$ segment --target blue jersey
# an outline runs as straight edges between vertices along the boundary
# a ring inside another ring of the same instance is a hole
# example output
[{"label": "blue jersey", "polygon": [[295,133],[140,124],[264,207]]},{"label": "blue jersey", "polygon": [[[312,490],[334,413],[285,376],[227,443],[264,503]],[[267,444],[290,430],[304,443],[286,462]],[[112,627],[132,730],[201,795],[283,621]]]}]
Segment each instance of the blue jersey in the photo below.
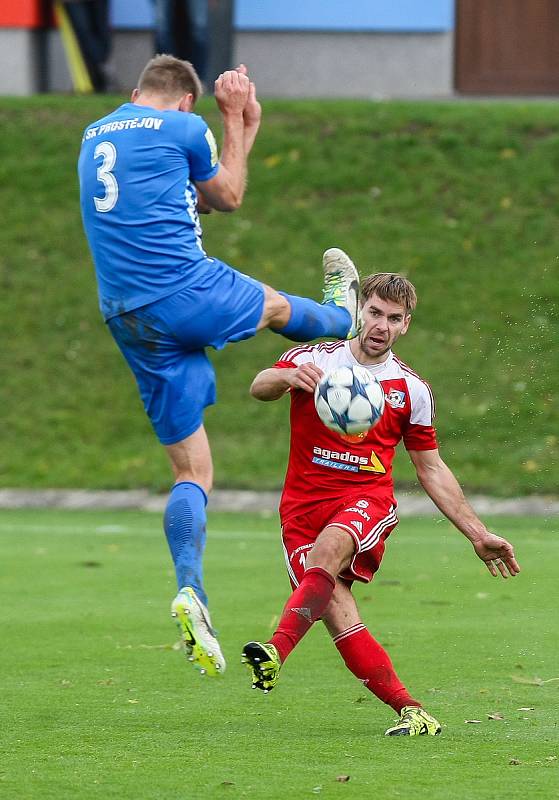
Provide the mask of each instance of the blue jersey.
[{"label": "blue jersey", "polygon": [[162,111],[132,103],[126,103],[104,118],[89,125],[84,133],[78,167],[83,222],[96,269],[101,311],[106,319],[140,307],[197,283],[207,261],[202,245],[194,181],[205,181],[215,176],[219,167],[215,140],[205,121],[195,114],[170,110]]}]

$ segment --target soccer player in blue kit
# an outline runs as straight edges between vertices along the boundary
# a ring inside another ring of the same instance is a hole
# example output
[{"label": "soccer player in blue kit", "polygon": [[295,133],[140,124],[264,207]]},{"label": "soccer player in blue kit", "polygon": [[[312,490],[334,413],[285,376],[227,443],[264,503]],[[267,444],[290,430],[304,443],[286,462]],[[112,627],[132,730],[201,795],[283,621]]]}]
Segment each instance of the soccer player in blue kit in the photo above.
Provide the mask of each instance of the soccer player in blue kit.
[{"label": "soccer player in blue kit", "polygon": [[343,337],[354,335],[357,328],[358,274],[350,258],[334,247],[324,253],[324,299],[322,303],[276,291],[204,253],[198,210],[235,211],[241,204],[246,184],[247,160],[261,121],[261,108],[244,66],[221,74],[215,84],[215,98],[222,117],[223,141],[220,159],[212,132],[193,110],[202,88],[192,64],[165,54],[149,60],[129,101],[84,130],[78,168],[83,222],[95,265],[101,312],[116,342],[134,374],[146,410],[156,434],[168,453],[175,479],[165,511],[164,528],[176,571],[178,593],[171,606],[190,660],[207,676],[224,673],[225,661],[211,624],[202,577],[202,559],[206,535],[206,505],[213,478],[211,454],[203,422],[204,407],[215,402],[215,374],[204,348],[217,348],[250,337],[265,327],[299,343],[325,336]]}]

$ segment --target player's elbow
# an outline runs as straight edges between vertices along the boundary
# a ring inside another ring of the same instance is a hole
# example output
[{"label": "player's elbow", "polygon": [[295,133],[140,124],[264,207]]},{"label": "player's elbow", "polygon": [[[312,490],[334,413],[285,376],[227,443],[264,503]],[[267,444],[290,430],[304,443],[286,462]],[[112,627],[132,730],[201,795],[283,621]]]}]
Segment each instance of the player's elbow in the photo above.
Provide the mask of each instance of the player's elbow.
[{"label": "player's elbow", "polygon": [[251,385],[249,391],[251,396],[258,400],[266,402],[274,400],[281,396],[283,392],[277,390],[277,388],[271,385],[264,379],[260,378],[260,376],[256,376]]},{"label": "player's elbow", "polygon": [[234,194],[230,194],[221,197],[214,205],[215,209],[221,212],[230,213],[235,211],[241,207],[242,203],[242,197]]},{"label": "player's elbow", "polygon": [[250,387],[249,392],[252,397],[258,400],[266,400],[264,388],[261,382],[257,376],[253,381]]}]

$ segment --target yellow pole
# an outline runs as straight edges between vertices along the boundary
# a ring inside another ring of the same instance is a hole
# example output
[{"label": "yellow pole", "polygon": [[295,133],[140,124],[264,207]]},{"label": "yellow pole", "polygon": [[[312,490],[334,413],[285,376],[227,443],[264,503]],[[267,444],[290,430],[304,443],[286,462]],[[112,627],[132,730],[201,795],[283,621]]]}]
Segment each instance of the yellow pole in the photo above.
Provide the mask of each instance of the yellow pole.
[{"label": "yellow pole", "polygon": [[60,31],[64,49],[74,88],[77,92],[84,93],[91,93],[95,90],[77,38],[71,22],[63,3],[57,0],[54,4],[56,17]]}]

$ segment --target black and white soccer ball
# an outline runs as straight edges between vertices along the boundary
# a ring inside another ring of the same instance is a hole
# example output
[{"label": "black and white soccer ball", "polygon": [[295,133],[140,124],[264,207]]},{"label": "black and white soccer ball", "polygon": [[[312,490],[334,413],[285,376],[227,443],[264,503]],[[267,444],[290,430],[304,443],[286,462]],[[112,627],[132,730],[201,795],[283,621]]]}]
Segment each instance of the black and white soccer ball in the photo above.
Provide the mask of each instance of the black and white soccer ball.
[{"label": "black and white soccer ball", "polygon": [[385,396],[381,384],[366,368],[358,366],[343,366],[323,376],[315,389],[315,404],[318,415],[323,423],[330,429],[338,433],[352,435],[364,433],[376,425],[382,416],[385,405]]}]

